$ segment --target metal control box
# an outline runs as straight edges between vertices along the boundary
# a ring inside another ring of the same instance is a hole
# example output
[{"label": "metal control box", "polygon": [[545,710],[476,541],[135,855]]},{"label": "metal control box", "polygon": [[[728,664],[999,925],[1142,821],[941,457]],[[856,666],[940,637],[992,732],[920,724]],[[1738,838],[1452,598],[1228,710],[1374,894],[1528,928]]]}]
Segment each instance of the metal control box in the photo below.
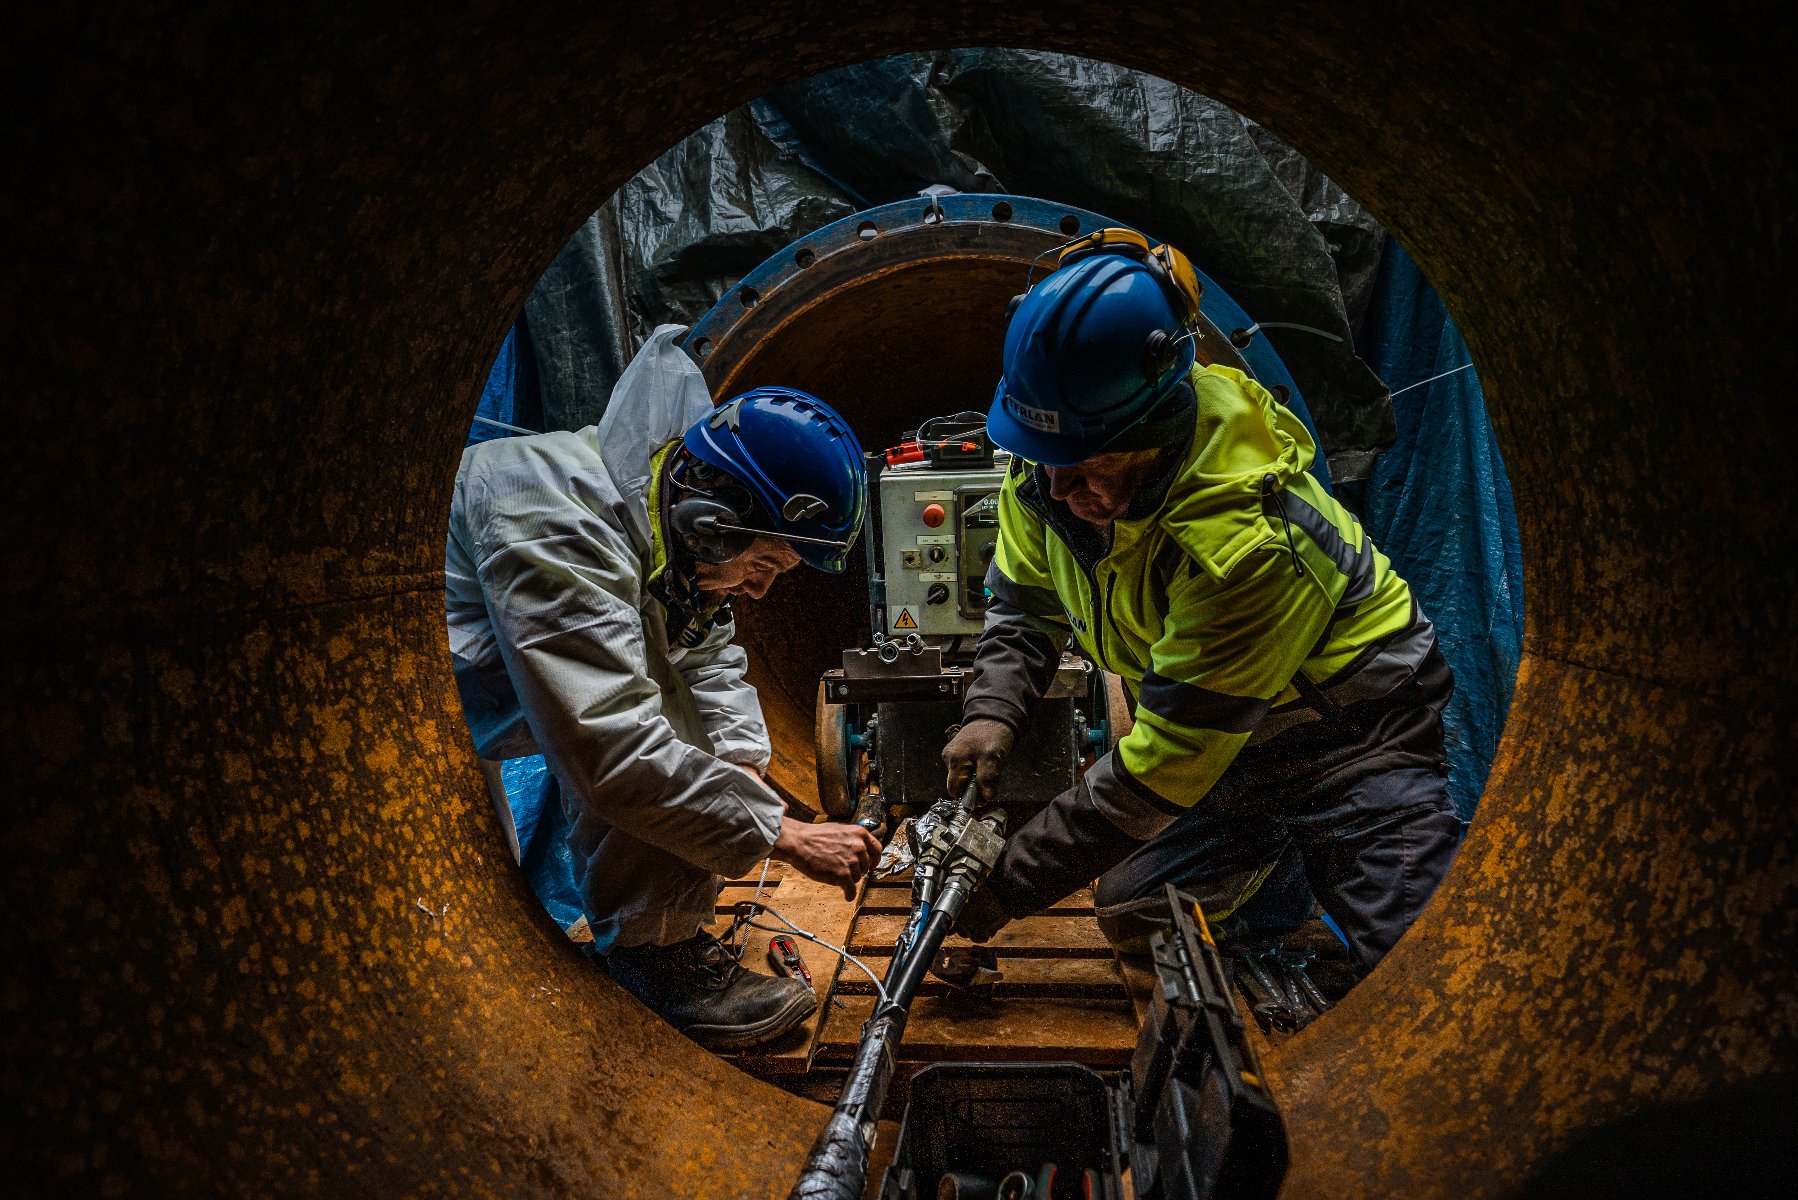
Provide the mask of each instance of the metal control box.
[{"label": "metal control box", "polygon": [[878,507],[886,604],[885,635],[896,638],[915,633],[929,638],[979,634],[988,600],[983,582],[998,539],[997,498],[1009,461],[1002,455],[992,468],[944,469],[923,462],[887,468],[878,477]]}]

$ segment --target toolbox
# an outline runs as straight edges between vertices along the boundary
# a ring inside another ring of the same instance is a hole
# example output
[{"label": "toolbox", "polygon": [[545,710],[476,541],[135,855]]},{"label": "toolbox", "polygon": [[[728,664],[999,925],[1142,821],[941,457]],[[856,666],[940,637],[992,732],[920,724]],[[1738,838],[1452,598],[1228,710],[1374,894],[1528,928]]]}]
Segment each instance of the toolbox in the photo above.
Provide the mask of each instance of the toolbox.
[{"label": "toolbox", "polygon": [[1157,986],[1128,1072],[1108,1077],[1073,1063],[941,1063],[915,1075],[895,1154],[881,1185],[880,1200],[1273,1200],[1289,1161],[1285,1132],[1243,1025],[1223,964],[1198,908],[1167,887],[1170,927],[1151,938]]}]

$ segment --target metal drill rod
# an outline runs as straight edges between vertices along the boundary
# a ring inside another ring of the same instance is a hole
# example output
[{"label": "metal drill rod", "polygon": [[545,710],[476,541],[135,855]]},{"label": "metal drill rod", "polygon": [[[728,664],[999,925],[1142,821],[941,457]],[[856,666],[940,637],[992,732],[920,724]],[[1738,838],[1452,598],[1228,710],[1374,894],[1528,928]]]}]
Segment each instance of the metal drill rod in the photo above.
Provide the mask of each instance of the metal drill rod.
[{"label": "metal drill rod", "polygon": [[971,815],[972,784],[957,812],[966,824],[984,824],[971,840],[963,834],[942,865],[943,881],[921,930],[889,967],[885,997],[865,1026],[839,1101],[812,1148],[788,1200],[860,1200],[865,1190],[868,1160],[880,1112],[895,1066],[896,1048],[904,1033],[912,1000],[939,948],[951,931],[965,901],[993,865],[978,852],[994,857],[1005,817],[998,810],[977,822]]},{"label": "metal drill rod", "polygon": [[815,1143],[788,1200],[859,1200],[865,1193],[867,1166],[879,1115],[894,1070],[896,1049],[908,1020],[910,1006],[930,960],[954,924],[954,916],[943,907],[931,915],[903,964],[889,975],[889,998],[866,1024],[840,1100]]}]

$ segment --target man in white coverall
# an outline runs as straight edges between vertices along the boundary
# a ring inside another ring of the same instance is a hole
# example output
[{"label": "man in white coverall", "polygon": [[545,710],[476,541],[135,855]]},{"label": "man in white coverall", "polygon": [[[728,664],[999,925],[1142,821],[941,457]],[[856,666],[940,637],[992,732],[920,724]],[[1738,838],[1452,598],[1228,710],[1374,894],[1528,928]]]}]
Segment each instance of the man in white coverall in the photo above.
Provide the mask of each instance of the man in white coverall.
[{"label": "man in white coverall", "polygon": [[702,926],[711,921],[722,877],[739,876],[769,855],[849,894],[880,848],[859,826],[797,822],[760,777],[772,753],[756,692],[745,680],[746,653],[732,643],[732,597],[760,598],[779,575],[802,561],[831,574],[842,571],[866,508],[861,448],[843,418],[816,398],[788,388],[758,388],[715,409],[698,368],[675,343],[683,327],[662,326],[629,365],[597,427],[483,442],[465,450],[455,486],[447,550],[447,619],[457,681],[478,754],[493,761],[543,753],[569,818],[577,881],[592,935],[612,977],[677,1028],[713,1048],[743,1047],[775,1038],[814,1011],[817,999],[804,983],[746,971]]}]

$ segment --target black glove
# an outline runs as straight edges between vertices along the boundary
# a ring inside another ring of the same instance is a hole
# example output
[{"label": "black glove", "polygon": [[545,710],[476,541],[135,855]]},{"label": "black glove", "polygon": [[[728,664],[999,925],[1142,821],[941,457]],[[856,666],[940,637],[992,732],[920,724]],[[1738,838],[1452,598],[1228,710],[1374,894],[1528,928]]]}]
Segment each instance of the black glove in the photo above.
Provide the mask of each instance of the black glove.
[{"label": "black glove", "polygon": [[968,899],[957,919],[953,932],[977,943],[986,942],[1014,918],[997,898],[991,886],[983,885]]},{"label": "black glove", "polygon": [[1008,914],[1015,918],[1039,912],[1074,892],[1127,857],[1142,844],[1110,822],[1095,806],[1083,778],[1010,834],[982,890],[993,893]]},{"label": "black glove", "polygon": [[1002,722],[988,718],[977,718],[964,724],[945,748],[942,755],[948,774],[948,795],[960,797],[971,778],[979,784],[979,804],[990,804],[993,800],[1001,765],[1015,740],[1015,732]]}]

